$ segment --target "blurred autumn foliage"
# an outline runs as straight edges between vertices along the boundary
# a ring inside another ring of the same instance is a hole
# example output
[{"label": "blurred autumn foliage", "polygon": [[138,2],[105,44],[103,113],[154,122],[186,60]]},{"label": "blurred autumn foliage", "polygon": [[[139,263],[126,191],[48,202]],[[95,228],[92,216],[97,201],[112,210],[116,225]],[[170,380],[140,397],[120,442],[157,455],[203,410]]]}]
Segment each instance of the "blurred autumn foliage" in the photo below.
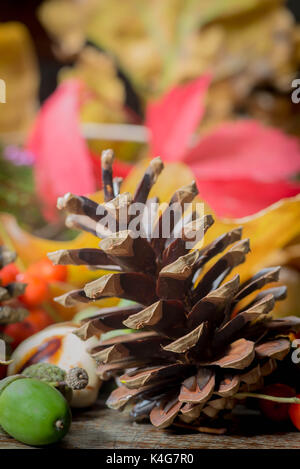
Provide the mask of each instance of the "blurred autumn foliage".
[{"label": "blurred autumn foliage", "polygon": [[37,61],[30,35],[25,26],[20,23],[11,23],[0,24],[0,77],[6,82],[6,95],[5,112],[0,112],[0,139],[7,141],[14,141],[19,138],[18,134],[25,135],[31,125],[38,108],[38,92],[39,78]]},{"label": "blurred autumn foliage", "polygon": [[129,78],[143,101],[160,94],[176,84],[185,82],[210,71],[214,77],[208,100],[208,111],[202,127],[211,126],[220,121],[241,115],[248,115],[297,133],[300,115],[295,115],[290,99],[286,99],[291,90],[291,81],[297,74],[300,57],[300,31],[283,0],[176,0],[154,1],[140,0],[88,0],[84,3],[67,0],[46,0],[39,9],[39,18],[54,39],[56,49],[63,55],[72,55],[83,47],[87,38],[113,56],[116,63]]}]

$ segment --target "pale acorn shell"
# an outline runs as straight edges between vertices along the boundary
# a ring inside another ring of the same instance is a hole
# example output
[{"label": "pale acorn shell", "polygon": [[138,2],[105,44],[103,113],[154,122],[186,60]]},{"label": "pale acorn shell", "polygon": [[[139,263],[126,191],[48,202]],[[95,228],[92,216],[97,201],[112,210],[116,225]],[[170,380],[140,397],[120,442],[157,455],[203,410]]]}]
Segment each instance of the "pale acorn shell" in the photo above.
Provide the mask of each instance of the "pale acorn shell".
[{"label": "pale acorn shell", "polygon": [[101,385],[101,381],[96,374],[96,363],[87,352],[87,349],[97,343],[96,337],[92,337],[84,342],[71,332],[79,326],[73,323],[67,322],[52,325],[23,341],[12,354],[12,362],[8,368],[8,375],[19,373],[27,366],[41,361],[54,364],[67,371],[72,368],[77,367],[84,368],[88,374],[89,378],[89,383],[85,389],[73,391],[71,407],[87,407],[93,404],[97,398],[99,389]]}]

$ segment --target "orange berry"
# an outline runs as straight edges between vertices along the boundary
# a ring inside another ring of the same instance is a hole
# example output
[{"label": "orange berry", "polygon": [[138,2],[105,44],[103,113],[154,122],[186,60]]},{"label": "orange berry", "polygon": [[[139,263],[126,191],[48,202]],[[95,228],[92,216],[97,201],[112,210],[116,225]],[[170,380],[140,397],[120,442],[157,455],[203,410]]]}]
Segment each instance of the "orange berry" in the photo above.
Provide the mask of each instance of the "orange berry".
[{"label": "orange berry", "polygon": [[32,335],[40,331],[46,327],[54,323],[53,319],[51,318],[49,314],[44,311],[39,309],[36,309],[31,311],[27,317],[21,322],[16,323],[7,325],[4,329],[4,333],[13,339],[11,345],[14,350],[19,344]]},{"label": "orange berry", "polygon": [[[297,429],[300,430],[300,404],[290,404],[289,409],[289,415],[292,422]],[[300,398],[300,397],[299,393],[296,397]]]},{"label": "orange berry", "polygon": [[29,315],[24,319],[30,320],[32,324],[33,324],[39,329],[37,330],[41,330],[43,329],[49,325],[53,324],[54,322],[51,316],[45,311],[42,309],[36,308],[31,310]]},{"label": "orange berry", "polygon": [[29,267],[27,272],[32,276],[41,277],[45,279],[46,281],[51,282],[58,281],[62,282],[66,281],[68,273],[67,267],[63,265],[59,265],[55,266],[47,257],[38,262],[33,264]]},{"label": "orange berry", "polygon": [[15,281],[16,277],[19,272],[18,268],[17,267],[14,263],[11,263],[7,265],[0,270],[0,284],[4,286],[10,283]]},{"label": "orange berry", "polygon": [[[289,404],[283,403],[274,402],[262,399],[260,401],[260,408],[263,414],[268,418],[273,421],[284,421],[288,419],[289,415]],[[289,386],[281,383],[271,385],[267,386],[263,389],[262,394],[279,397],[295,397],[295,390]]]},{"label": "orange berry", "polygon": [[48,299],[50,294],[48,285],[46,281],[42,278],[33,277],[27,273],[18,275],[18,280],[23,282],[27,284],[24,294],[19,297],[24,304],[29,307],[34,307],[39,305]]}]

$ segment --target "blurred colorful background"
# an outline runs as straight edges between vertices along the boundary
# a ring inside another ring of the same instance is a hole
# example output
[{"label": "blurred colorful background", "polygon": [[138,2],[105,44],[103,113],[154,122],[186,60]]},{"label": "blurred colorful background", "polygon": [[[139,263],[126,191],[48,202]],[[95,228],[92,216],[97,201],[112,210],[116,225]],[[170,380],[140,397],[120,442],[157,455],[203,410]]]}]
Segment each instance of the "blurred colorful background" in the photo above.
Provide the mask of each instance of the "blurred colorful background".
[{"label": "blurred colorful background", "polygon": [[[246,279],[260,267],[283,264],[281,280],[289,286],[289,297],[277,307],[276,315],[300,314],[299,290],[300,284],[300,107],[296,92],[300,85],[300,5],[298,1],[270,0],[72,0],[14,1],[2,0],[0,12],[0,78],[6,83],[6,102],[0,105],[0,241],[18,254],[17,260],[0,271],[2,286],[17,279],[28,284],[22,299],[31,312],[24,322],[2,327],[2,332],[11,337],[12,348],[31,334],[56,321],[68,320],[91,311],[81,311],[83,307],[66,308],[54,302],[52,298],[99,276],[100,272],[81,267],[54,267],[46,256],[47,252],[62,248],[96,246],[94,237],[65,227],[64,218],[56,208],[56,198],[68,192],[82,195],[91,193],[96,200],[101,200],[100,154],[103,149],[112,148],[116,155],[115,174],[124,179],[123,190],[134,186],[145,160],[159,155],[170,170],[157,182],[163,199],[167,199],[174,188],[194,178],[197,182],[200,198],[215,215],[216,223],[209,233],[212,238],[233,226],[243,225],[247,236],[251,238],[252,251],[241,275]],[[116,304],[116,299],[101,300],[94,307]]]}]

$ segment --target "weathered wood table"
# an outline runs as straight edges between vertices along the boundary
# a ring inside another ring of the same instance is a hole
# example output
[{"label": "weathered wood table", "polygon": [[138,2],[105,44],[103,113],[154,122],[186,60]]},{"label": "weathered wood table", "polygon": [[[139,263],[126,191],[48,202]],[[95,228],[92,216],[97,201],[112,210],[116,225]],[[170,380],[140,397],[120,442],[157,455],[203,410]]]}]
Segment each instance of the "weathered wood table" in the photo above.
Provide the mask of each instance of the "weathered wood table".
[{"label": "weathered wood table", "polygon": [[[175,427],[171,429],[160,431],[146,423],[140,424],[132,422],[126,414],[116,412],[105,408],[104,403],[99,401],[96,405],[89,409],[73,412],[73,422],[70,432],[57,447],[62,449],[83,448],[107,449],[140,448],[161,449],[165,448],[190,449],[215,449],[219,448],[234,449],[288,449],[300,449],[300,432],[294,431],[290,425],[276,429],[278,433],[274,433],[274,424],[267,424],[260,418],[256,416],[244,417],[242,426],[231,429],[230,433],[225,435],[209,435]],[[0,434],[0,449],[24,449],[29,448],[4,434]]]}]

